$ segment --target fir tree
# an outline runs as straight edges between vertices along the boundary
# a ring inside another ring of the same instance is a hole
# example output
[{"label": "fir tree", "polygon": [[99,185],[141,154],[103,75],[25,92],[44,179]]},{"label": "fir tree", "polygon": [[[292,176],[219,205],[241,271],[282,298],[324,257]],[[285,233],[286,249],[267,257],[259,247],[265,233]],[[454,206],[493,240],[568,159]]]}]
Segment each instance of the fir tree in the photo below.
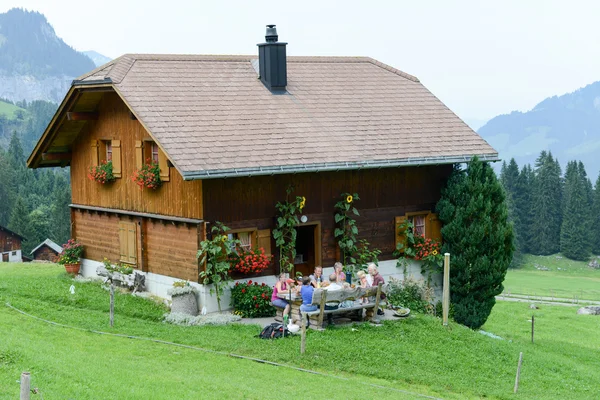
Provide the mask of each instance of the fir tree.
[{"label": "fir tree", "polygon": [[27,208],[23,199],[19,196],[16,201],[11,213],[9,222],[8,227],[11,231],[15,232],[22,236],[26,238],[27,236],[27,228],[29,224],[28,212]]},{"label": "fir tree", "polygon": [[563,221],[561,229],[560,241],[561,251],[566,257],[576,260],[587,260],[590,255],[590,249],[591,245],[590,234],[589,214],[590,208],[589,199],[586,187],[587,176],[585,174],[585,170],[581,171],[576,161],[572,161],[567,164],[567,168],[565,174],[565,186],[564,197],[565,201]]},{"label": "fir tree", "polygon": [[592,248],[593,253],[600,256],[600,174],[599,174],[595,184],[593,195],[592,217],[591,224]]},{"label": "fir tree", "polygon": [[451,283],[451,300],[454,307],[454,317],[456,321],[473,329],[478,328],[485,323],[495,303],[495,296],[503,291],[502,283],[513,254],[513,234],[512,225],[509,221],[504,191],[491,167],[474,157],[465,171],[456,168],[452,174],[437,206],[439,217],[443,222],[442,234],[444,242],[443,251],[452,254]]},{"label": "fir tree", "polygon": [[506,201],[508,212],[509,221],[513,222],[514,242],[515,249],[510,267],[517,268],[522,262],[522,255],[524,251],[524,241],[521,234],[524,230],[520,218],[518,207],[519,196],[522,194],[518,192],[519,178],[519,168],[514,158],[512,158],[508,165],[504,161],[501,169],[500,180],[505,191],[506,195]]},{"label": "fir tree", "polygon": [[521,249],[523,253],[531,253],[532,232],[532,198],[534,175],[531,165],[527,164],[521,169],[515,190],[517,194],[515,198],[515,207],[518,214],[518,219],[519,225],[516,227],[519,232],[519,236],[521,243]]},{"label": "fir tree", "polygon": [[51,224],[52,228],[50,235],[51,239],[58,243],[66,243],[70,236],[70,212],[69,205],[71,202],[71,192],[70,187],[66,180],[63,176],[59,175],[56,179],[53,195],[54,200],[52,204]]},{"label": "fir tree", "polygon": [[533,186],[532,201],[531,250],[532,254],[547,255],[557,253],[560,248],[560,230],[562,219],[562,188],[561,171],[558,162],[553,159],[552,154],[542,151],[536,162]]},{"label": "fir tree", "polygon": [[18,136],[16,131],[13,131],[10,142],[8,150],[9,157],[9,161],[13,169],[17,170],[25,168],[25,158],[23,148],[20,140]]},{"label": "fir tree", "polygon": [[7,157],[0,147],[0,206],[0,226],[7,226],[10,218],[12,206],[12,194],[10,190],[11,174],[10,176],[11,169]]}]

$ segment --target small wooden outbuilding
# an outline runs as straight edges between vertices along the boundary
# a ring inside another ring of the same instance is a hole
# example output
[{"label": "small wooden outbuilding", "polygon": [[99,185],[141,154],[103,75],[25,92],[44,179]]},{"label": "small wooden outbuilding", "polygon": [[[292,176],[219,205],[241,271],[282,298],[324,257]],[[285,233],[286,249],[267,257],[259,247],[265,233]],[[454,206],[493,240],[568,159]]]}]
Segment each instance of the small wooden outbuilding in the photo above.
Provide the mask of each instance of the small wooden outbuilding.
[{"label": "small wooden outbuilding", "polygon": [[24,238],[18,234],[0,225],[0,262],[21,262],[22,258],[21,245]]},{"label": "small wooden outbuilding", "polygon": [[57,257],[62,251],[62,247],[57,244],[50,239],[46,239],[31,251],[31,254],[34,260],[55,261]]}]

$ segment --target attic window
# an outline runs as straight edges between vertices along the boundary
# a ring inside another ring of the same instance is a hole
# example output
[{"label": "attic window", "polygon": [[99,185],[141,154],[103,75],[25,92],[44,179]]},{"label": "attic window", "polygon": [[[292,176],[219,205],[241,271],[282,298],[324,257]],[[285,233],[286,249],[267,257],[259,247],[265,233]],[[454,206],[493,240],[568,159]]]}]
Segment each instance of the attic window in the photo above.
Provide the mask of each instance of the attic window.
[{"label": "attic window", "polygon": [[153,142],[151,144],[151,158],[153,162],[158,163],[159,163],[159,149],[157,144]]},{"label": "attic window", "polygon": [[108,163],[108,161],[112,161],[113,155],[112,145],[111,141],[104,141],[106,150],[106,152],[105,156],[107,157],[105,159]]},{"label": "attic window", "polygon": [[143,164],[151,161],[157,163],[160,169],[160,175],[161,181],[165,182],[170,180],[170,167],[168,159],[156,142],[147,139],[145,140],[140,140],[136,141],[136,168],[141,168]]}]

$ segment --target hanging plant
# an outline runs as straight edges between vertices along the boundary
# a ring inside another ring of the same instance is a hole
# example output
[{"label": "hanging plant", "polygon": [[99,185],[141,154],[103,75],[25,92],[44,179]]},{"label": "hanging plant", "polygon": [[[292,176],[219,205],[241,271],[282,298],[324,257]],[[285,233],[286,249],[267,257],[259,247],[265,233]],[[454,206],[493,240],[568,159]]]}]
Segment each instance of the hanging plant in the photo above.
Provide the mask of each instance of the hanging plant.
[{"label": "hanging plant", "polygon": [[335,216],[336,229],[334,231],[334,236],[337,241],[341,251],[341,261],[344,265],[345,272],[352,272],[352,265],[356,265],[357,261],[356,255],[358,252],[357,241],[358,230],[354,216],[360,216],[359,212],[354,206],[355,201],[360,200],[358,194],[343,193],[341,195],[342,199],[335,204],[336,211]]},{"label": "hanging plant", "polygon": [[136,170],[131,178],[141,189],[146,188],[156,190],[161,186],[162,182],[160,176],[160,168],[157,162],[150,159],[147,159],[140,169]]},{"label": "hanging plant", "polygon": [[87,175],[89,179],[101,184],[105,184],[109,183],[114,182],[116,178],[113,173],[113,166],[112,161],[108,161],[103,160],[99,165],[90,167]]},{"label": "hanging plant", "polygon": [[295,267],[293,262],[296,256],[296,249],[295,251],[297,232],[295,228],[299,223],[298,215],[306,205],[306,198],[302,196],[296,196],[293,201],[288,200],[294,189],[290,185],[286,191],[286,198],[285,202],[277,202],[276,209],[280,212],[277,221],[277,227],[273,231],[273,236],[279,249],[279,255],[280,271],[288,273]]}]

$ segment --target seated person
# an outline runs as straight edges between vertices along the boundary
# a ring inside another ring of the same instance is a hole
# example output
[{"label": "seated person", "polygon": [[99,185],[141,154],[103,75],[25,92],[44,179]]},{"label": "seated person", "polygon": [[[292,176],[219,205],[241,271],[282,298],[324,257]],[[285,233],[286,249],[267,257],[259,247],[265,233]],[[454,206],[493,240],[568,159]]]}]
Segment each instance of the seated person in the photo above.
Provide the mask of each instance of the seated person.
[{"label": "seated person", "polygon": [[286,281],[287,275],[286,273],[280,273],[279,278],[273,290],[271,301],[272,305],[276,307],[283,308],[283,315],[284,323],[288,323],[287,322],[289,315],[290,309],[290,305],[288,301],[278,297],[278,294],[283,293],[287,294],[290,293],[290,289]]},{"label": "seated person", "polygon": [[[370,263],[368,266],[368,271],[370,276],[371,275],[373,280],[372,285],[374,287],[378,286],[380,282],[382,285],[385,284],[384,278],[382,276],[378,271],[377,267],[374,263]],[[384,313],[382,309],[378,309],[377,312],[378,315],[384,315]],[[385,300],[386,297],[384,293],[381,293],[381,300]]]},{"label": "seated person", "polygon": [[[308,275],[302,278],[302,284],[300,292],[302,299],[302,303],[300,307],[300,312],[311,312],[318,310],[318,306],[312,304],[313,295],[315,288],[311,284],[311,279]],[[308,317],[307,326],[310,326],[310,319]],[[302,319],[302,314],[300,313],[300,319]]]},{"label": "seated person", "polygon": [[[358,270],[357,276],[359,280],[360,287],[364,289],[368,288],[370,286],[367,280],[367,275],[364,271],[360,270],[359,272]],[[367,304],[369,301],[369,299],[363,296],[362,301],[363,304]]]},{"label": "seated person", "polygon": [[[330,282],[328,286],[325,289],[328,291],[333,291],[342,290],[342,286],[337,283],[337,278],[335,273],[332,273],[329,278]],[[325,310],[333,310],[338,308],[339,307],[339,303],[335,302],[331,302],[333,303],[325,303]]]},{"label": "seated person", "polygon": [[343,271],[343,267],[342,263],[338,262],[337,261],[334,265],[334,274],[336,275],[337,281],[340,284],[346,280],[346,276],[344,272]]},{"label": "seated person", "polygon": [[319,288],[324,281],[322,274],[322,267],[320,266],[315,266],[313,275],[310,275],[311,285],[315,288]]}]

